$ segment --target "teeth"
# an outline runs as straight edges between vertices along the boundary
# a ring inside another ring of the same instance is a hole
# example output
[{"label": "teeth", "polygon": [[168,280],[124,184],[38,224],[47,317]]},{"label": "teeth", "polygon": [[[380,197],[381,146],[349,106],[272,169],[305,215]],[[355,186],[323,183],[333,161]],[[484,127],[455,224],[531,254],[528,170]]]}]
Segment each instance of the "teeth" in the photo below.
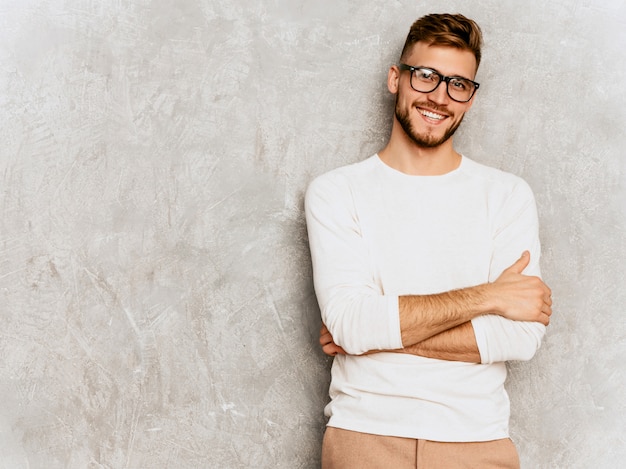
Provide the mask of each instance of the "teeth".
[{"label": "teeth", "polygon": [[424,110],[419,110],[420,113],[425,116],[433,119],[440,120],[444,119],[446,117],[445,116],[428,111]]}]

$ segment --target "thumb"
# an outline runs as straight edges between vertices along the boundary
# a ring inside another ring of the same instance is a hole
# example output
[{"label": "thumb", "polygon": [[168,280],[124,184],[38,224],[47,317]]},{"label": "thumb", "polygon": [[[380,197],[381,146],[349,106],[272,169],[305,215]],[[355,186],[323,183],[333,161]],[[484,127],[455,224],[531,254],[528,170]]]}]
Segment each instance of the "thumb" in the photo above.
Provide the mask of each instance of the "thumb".
[{"label": "thumb", "polygon": [[529,251],[524,251],[519,259],[512,265],[508,268],[506,270],[514,273],[521,274],[528,265],[530,261],[530,255]]}]

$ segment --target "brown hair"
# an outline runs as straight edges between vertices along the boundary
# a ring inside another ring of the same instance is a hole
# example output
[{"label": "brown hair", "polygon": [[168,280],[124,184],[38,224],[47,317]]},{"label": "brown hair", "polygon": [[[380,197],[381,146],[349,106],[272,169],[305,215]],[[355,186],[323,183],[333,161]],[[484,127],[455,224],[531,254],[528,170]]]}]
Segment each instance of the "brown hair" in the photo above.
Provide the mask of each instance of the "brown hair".
[{"label": "brown hair", "polygon": [[424,42],[430,45],[447,46],[469,51],[473,53],[476,59],[477,68],[480,63],[481,57],[482,33],[480,28],[477,23],[460,14],[432,14],[421,17],[412,24],[402,51],[401,59],[410,52],[412,46],[418,42]]}]

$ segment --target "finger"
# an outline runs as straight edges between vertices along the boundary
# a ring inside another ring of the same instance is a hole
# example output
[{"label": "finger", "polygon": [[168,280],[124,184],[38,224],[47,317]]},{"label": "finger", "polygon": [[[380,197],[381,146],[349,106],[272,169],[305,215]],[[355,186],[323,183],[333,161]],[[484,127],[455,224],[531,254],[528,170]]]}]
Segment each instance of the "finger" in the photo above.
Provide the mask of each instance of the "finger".
[{"label": "finger", "polygon": [[548,315],[549,317],[552,313],[552,309],[550,305],[546,304],[542,310],[543,313]]},{"label": "finger", "polygon": [[318,342],[323,346],[325,346],[325,345],[333,342],[332,336],[328,333],[321,335]]},{"label": "finger", "polygon": [[537,314],[536,319],[532,320],[538,322],[546,326],[548,325],[551,317],[542,310]]},{"label": "finger", "polygon": [[322,325],[320,331],[320,336],[325,334],[329,332],[325,324],[322,323]]},{"label": "finger", "polygon": [[344,350],[339,346],[333,343],[330,343],[323,347],[322,348],[323,352],[328,355],[331,356],[335,356],[338,354],[346,354]]},{"label": "finger", "polygon": [[524,251],[519,259],[513,264],[505,270],[516,273],[521,274],[528,265],[530,261],[530,255],[529,251]]}]

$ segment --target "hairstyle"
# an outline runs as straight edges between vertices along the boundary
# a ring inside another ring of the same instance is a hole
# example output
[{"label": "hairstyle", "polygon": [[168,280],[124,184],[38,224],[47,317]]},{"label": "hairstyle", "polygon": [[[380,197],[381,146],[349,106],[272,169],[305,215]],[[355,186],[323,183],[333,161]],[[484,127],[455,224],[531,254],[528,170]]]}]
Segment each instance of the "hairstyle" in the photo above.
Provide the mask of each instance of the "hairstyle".
[{"label": "hairstyle", "polygon": [[402,51],[401,59],[409,53],[414,44],[418,42],[424,42],[430,45],[447,46],[469,51],[473,53],[476,59],[477,68],[480,63],[481,57],[482,33],[480,28],[477,23],[460,14],[432,14],[421,17],[412,24]]}]

